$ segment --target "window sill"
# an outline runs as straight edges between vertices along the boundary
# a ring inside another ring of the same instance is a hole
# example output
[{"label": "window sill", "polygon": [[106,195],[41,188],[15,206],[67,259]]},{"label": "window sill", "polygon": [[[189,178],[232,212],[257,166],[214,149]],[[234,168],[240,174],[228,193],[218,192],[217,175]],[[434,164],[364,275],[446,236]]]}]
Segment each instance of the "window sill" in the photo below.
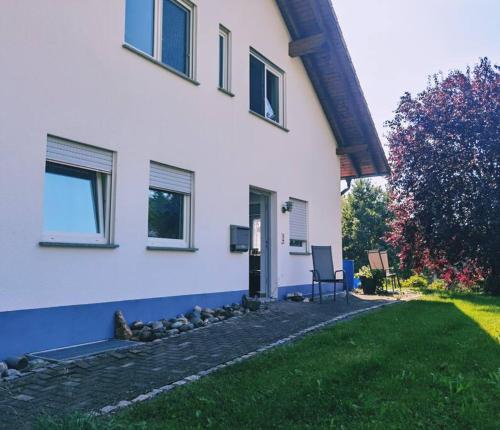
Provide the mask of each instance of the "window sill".
[{"label": "window sill", "polygon": [[39,246],[44,247],[70,248],[82,248],[103,249],[115,249],[119,247],[119,244],[99,244],[81,243],[59,242],[49,242],[43,241],[39,242]]},{"label": "window sill", "polygon": [[182,73],[175,69],[157,60],[145,53],[140,51],[132,46],[127,44],[123,44],[122,47],[136,54],[158,66],[168,71],[189,82],[197,86],[201,85],[199,82]]},{"label": "window sill", "polygon": [[181,252],[189,252],[193,253],[198,251],[198,248],[194,248],[174,247],[152,246],[147,246],[146,249],[150,251],[154,251]]},{"label": "window sill", "polygon": [[228,90],[220,87],[218,87],[218,90],[222,93],[230,97],[235,97],[235,94]]},{"label": "window sill", "polygon": [[290,255],[303,256],[309,256],[312,254],[309,252],[289,252]]},{"label": "window sill", "polygon": [[289,132],[290,130],[283,126],[269,119],[262,115],[251,110],[249,110],[249,113],[259,118],[276,127],[286,132]]}]

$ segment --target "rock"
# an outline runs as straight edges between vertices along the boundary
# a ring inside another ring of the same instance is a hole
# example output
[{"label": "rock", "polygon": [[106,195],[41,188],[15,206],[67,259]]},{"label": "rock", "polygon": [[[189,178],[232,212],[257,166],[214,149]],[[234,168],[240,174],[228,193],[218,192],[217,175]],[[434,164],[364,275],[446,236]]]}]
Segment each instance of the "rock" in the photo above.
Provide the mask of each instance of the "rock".
[{"label": "rock", "polygon": [[171,324],[171,329],[178,329],[184,325],[184,323],[179,321],[175,321],[175,322]]},{"label": "rock", "polygon": [[155,331],[159,331],[164,329],[163,323],[159,321],[154,321],[151,325],[152,330]]},{"label": "rock", "polygon": [[193,311],[194,312],[191,312],[186,315],[188,319],[188,320],[192,321],[193,319],[197,319],[201,318],[201,312],[197,312]]},{"label": "rock", "polygon": [[251,311],[256,311],[260,308],[261,304],[260,300],[251,298],[246,298],[248,297],[244,296],[244,306]]},{"label": "rock", "polygon": [[21,376],[21,372],[19,370],[15,369],[9,369],[4,372],[3,376],[8,379],[14,379],[20,376]]},{"label": "rock", "polygon": [[210,308],[206,307],[204,307],[203,309],[202,307],[202,312],[205,313],[210,314],[214,314],[214,310]]},{"label": "rock", "polygon": [[177,318],[176,321],[185,324],[189,323],[189,320],[185,317],[179,317],[181,318]]},{"label": "rock", "polygon": [[177,320],[182,319],[186,318],[185,317],[185,316],[182,312],[180,315],[179,313],[176,317]]},{"label": "rock", "polygon": [[139,340],[143,342],[148,342],[154,340],[154,336],[155,337],[152,331],[149,327],[145,327],[140,331],[139,336]]},{"label": "rock", "polygon": [[200,306],[196,305],[193,309],[193,312],[196,312],[201,313],[202,309]]},{"label": "rock", "polygon": [[179,328],[180,333],[181,332],[185,332],[193,329],[194,327],[195,326],[191,323],[187,323],[189,324],[185,324]]},{"label": "rock", "polygon": [[7,372],[8,368],[7,364],[2,361],[0,361],[0,377],[1,377]]},{"label": "rock", "polygon": [[226,316],[222,315],[219,315],[217,318],[220,320],[218,321],[222,321],[226,319]]},{"label": "rock", "polygon": [[240,316],[244,314],[240,311],[238,310],[234,310],[236,311],[233,311],[233,316]]},{"label": "rock", "polygon": [[129,340],[133,335],[133,334],[124,317],[123,312],[119,310],[115,312],[115,338],[123,340]]},{"label": "rock", "polygon": [[46,361],[42,359],[34,359],[29,361],[29,368],[30,370],[42,368],[46,367],[49,363]]},{"label": "rock", "polygon": [[201,314],[201,318],[203,319],[207,319],[213,317],[214,315],[213,313],[209,313],[202,311]]},{"label": "rock", "polygon": [[5,360],[5,363],[9,369],[21,370],[25,369],[28,365],[29,363],[28,358],[24,356],[19,356],[21,357],[10,357]]},{"label": "rock", "polygon": [[237,303],[233,303],[232,305],[233,309],[238,310],[241,308],[241,305]]},{"label": "rock", "polygon": [[133,331],[136,330],[141,330],[144,326],[145,325],[143,321],[138,320],[131,323],[130,327]]},{"label": "rock", "polygon": [[156,339],[160,339],[166,337],[166,330],[162,328],[162,329],[158,331],[154,331],[154,336]]},{"label": "rock", "polygon": [[166,335],[169,337],[176,335],[180,332],[179,331],[178,329],[171,329],[166,332]]},{"label": "rock", "polygon": [[195,321],[190,322],[197,328],[205,326],[205,322],[203,320],[199,319]]}]

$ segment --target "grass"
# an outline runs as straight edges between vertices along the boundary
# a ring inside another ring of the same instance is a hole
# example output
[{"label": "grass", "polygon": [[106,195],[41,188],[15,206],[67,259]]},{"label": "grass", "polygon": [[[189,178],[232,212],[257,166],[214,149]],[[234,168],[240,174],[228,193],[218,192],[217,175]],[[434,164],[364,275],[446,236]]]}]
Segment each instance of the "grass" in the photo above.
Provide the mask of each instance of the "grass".
[{"label": "grass", "polygon": [[500,421],[500,298],[472,295],[439,296],[430,294],[420,300],[387,308],[335,326],[212,375],[188,386],[181,387],[150,402],[139,404],[113,417],[97,420],[80,417],[72,417],[57,422],[46,420],[40,422],[39,429],[109,429],[180,429],[203,428],[232,429],[322,429],[326,428],[355,429],[497,429]]}]

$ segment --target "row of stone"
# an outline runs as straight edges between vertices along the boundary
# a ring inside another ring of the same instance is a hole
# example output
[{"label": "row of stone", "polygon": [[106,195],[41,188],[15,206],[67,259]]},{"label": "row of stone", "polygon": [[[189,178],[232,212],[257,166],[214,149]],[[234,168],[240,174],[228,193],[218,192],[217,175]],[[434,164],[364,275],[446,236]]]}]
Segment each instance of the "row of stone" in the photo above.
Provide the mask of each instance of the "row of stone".
[{"label": "row of stone", "polygon": [[36,369],[43,368],[49,363],[44,360],[38,359],[29,360],[27,356],[22,356],[18,357],[10,357],[0,362],[0,380],[10,380],[15,379],[23,375]]},{"label": "row of stone", "polygon": [[128,325],[121,311],[117,311],[115,315],[115,337],[119,339],[146,342],[150,342],[157,339],[174,336],[180,333],[203,327],[235,317],[244,315],[254,309],[258,309],[258,306],[248,306],[248,301],[243,301],[246,306],[235,303],[218,308],[212,309],[207,307],[195,306],[191,312],[184,314],[179,314],[176,318],[162,319],[145,323],[142,321],[135,321]]}]

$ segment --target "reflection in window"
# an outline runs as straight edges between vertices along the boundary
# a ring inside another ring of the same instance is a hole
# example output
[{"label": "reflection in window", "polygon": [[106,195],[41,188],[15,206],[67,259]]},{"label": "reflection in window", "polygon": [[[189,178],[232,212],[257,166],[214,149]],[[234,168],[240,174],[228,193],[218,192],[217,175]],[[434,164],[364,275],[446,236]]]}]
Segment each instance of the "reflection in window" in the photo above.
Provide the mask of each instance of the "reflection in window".
[{"label": "reflection in window", "polygon": [[256,218],[252,220],[252,244],[251,249],[260,252],[261,250],[261,220],[260,218]]},{"label": "reflection in window", "polygon": [[273,73],[268,70],[266,73],[266,117],[274,121],[279,121],[279,78]]},{"label": "reflection in window", "polygon": [[150,238],[173,239],[184,239],[184,195],[178,193],[149,189],[149,196],[148,234]]},{"label": "reflection in window", "polygon": [[125,42],[143,52],[153,56],[154,44],[154,16],[155,12],[154,4],[154,0],[126,0],[126,7],[125,34]]},{"label": "reflection in window", "polygon": [[93,171],[47,162],[45,177],[44,210],[44,231],[49,232],[79,233],[86,234],[97,234],[102,233],[102,204],[99,200],[100,190],[102,191],[101,174]]},{"label": "reflection in window", "polygon": [[219,88],[224,89],[228,91],[230,90],[230,78],[229,74],[230,66],[229,68],[230,60],[230,33],[227,29],[220,25],[219,32]]},{"label": "reflection in window", "polygon": [[189,56],[190,34],[190,11],[175,1],[171,0],[164,0],[163,5],[162,47],[162,62],[187,75],[189,74]]}]

